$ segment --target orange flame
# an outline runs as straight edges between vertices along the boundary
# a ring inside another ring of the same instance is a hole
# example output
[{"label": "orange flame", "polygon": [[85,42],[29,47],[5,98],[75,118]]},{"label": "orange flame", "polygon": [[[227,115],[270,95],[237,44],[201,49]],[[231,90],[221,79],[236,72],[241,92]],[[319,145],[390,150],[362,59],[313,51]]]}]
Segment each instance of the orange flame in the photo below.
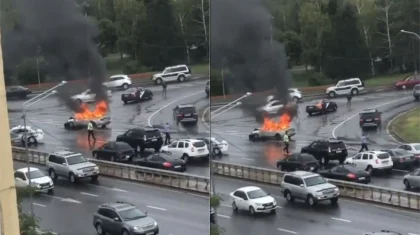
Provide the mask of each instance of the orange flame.
[{"label": "orange flame", "polygon": [[285,113],[281,115],[278,121],[273,120],[268,118],[264,118],[264,122],[261,128],[262,130],[267,131],[282,131],[286,130],[290,128],[292,119],[290,115],[287,113]]},{"label": "orange flame", "polygon": [[83,103],[80,108],[81,108],[82,111],[75,114],[75,119],[78,120],[91,120],[101,118],[105,116],[108,112],[108,103],[105,101],[98,101],[100,102],[96,103],[95,108],[93,111],[90,110],[87,104]]}]

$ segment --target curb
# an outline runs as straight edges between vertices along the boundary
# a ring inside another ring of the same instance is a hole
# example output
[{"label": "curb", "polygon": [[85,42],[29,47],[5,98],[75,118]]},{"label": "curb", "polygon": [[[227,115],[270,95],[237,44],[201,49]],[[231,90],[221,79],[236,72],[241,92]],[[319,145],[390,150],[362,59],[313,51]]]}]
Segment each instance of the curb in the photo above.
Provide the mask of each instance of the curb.
[{"label": "curb", "polygon": [[407,143],[409,143],[409,141],[405,139],[396,132],[394,131],[392,127],[393,127],[393,123],[399,118],[407,114],[415,109],[417,109],[420,107],[414,107],[410,109],[393,117],[388,123],[386,130],[389,136],[391,136],[393,139],[402,144]]}]

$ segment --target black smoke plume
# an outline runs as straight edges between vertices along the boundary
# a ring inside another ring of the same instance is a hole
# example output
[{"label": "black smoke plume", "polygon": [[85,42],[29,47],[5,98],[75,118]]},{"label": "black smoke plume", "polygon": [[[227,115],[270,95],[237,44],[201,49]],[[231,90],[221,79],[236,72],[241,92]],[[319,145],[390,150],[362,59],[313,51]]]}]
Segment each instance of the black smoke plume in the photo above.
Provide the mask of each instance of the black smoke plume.
[{"label": "black smoke plume", "polygon": [[[106,90],[103,88],[102,84],[107,77],[105,64],[93,39],[97,37],[99,31],[94,22],[84,15],[81,8],[77,5],[75,0],[15,0],[14,4],[17,14],[17,26],[12,30],[6,31],[3,43],[14,48],[6,50],[7,55],[4,57],[17,61],[28,55],[27,47],[42,49],[42,54],[48,62],[48,73],[56,81],[76,79],[88,79],[88,88],[92,90],[96,95],[96,100],[107,100]],[[74,111],[78,111],[78,105],[72,102],[70,88],[68,84],[59,89],[59,97],[63,101]]]},{"label": "black smoke plume", "polygon": [[[223,68],[230,72],[230,76],[225,76],[225,85],[230,93],[239,93],[263,91],[275,88],[277,92],[274,94],[278,99],[288,101],[288,89],[292,83],[290,74],[287,69],[287,60],[285,55],[284,46],[275,40],[271,40],[273,32],[272,28],[273,18],[269,12],[263,4],[261,0],[211,0],[211,67],[214,71]],[[247,101],[251,99],[256,102],[255,96],[251,96]],[[265,97],[261,100],[264,102]]]}]

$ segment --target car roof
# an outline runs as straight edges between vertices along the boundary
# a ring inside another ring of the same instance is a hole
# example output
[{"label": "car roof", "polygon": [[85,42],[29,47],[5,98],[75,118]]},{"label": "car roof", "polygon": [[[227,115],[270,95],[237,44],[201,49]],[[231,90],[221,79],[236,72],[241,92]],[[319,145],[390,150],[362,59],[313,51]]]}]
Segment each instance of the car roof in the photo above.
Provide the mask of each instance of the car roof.
[{"label": "car roof", "polygon": [[121,211],[126,210],[131,208],[135,208],[136,207],[132,204],[124,202],[112,202],[108,203],[105,203],[100,205],[99,208],[107,208],[112,209],[117,211]]},{"label": "car roof", "polygon": [[285,174],[285,175],[289,175],[298,177],[305,178],[315,176],[319,176],[319,174],[311,172],[303,171],[293,171],[295,172],[290,172]]},{"label": "car roof", "polygon": [[[25,168],[21,168],[15,171],[19,172],[26,173],[28,172],[28,168],[26,166]],[[37,171],[40,169],[33,167],[31,167],[29,168],[31,172],[33,171]]]},{"label": "car roof", "polygon": [[78,155],[82,155],[81,153],[77,153],[70,151],[65,150],[61,150],[61,151],[54,152],[51,154],[58,156],[66,158],[69,157]]},{"label": "car roof", "polygon": [[317,141],[323,142],[334,143],[343,143],[343,141],[341,140],[329,138],[327,139],[323,139]]},{"label": "car roof", "polygon": [[360,81],[360,78],[349,78],[347,79],[340,80],[337,82],[350,81],[356,80]]},{"label": "car roof", "polygon": [[366,113],[373,113],[378,112],[378,110],[374,108],[370,108],[372,109],[364,109],[361,113],[360,111],[361,114]]},{"label": "car roof", "polygon": [[236,190],[236,191],[239,190],[245,192],[253,191],[256,190],[260,190],[261,188],[254,186],[245,186],[247,187],[242,187]]},{"label": "car roof", "polygon": [[377,150],[373,150],[369,151],[361,152],[363,153],[378,154],[382,154],[383,153],[388,154],[388,153],[383,151]]},{"label": "car roof", "polygon": [[193,142],[203,142],[203,140],[201,139],[178,139],[180,140],[176,140],[178,141]]},{"label": "car roof", "polygon": [[186,65],[175,65],[173,66],[165,67],[165,69],[175,68],[180,67],[189,67]]},{"label": "car roof", "polygon": [[193,104],[181,104],[177,106],[180,108],[193,107],[195,107],[195,105]]},{"label": "car roof", "polygon": [[124,76],[129,76],[125,74],[116,74],[118,75],[113,75],[109,78],[119,77]]}]

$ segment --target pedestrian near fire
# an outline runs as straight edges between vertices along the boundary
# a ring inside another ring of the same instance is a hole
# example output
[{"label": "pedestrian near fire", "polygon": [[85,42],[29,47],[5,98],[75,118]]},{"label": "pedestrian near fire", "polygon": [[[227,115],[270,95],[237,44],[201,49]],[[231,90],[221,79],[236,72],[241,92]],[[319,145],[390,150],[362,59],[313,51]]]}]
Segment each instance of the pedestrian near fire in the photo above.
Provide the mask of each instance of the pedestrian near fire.
[{"label": "pedestrian near fire", "polygon": [[90,141],[91,136],[95,142],[96,140],[93,129],[93,122],[91,121],[90,120],[87,127],[88,133],[88,139],[89,143]]},{"label": "pedestrian near fire", "polygon": [[284,149],[282,150],[285,151],[288,156],[289,152],[289,137],[287,133],[285,133],[283,137],[283,141],[285,145]]}]

